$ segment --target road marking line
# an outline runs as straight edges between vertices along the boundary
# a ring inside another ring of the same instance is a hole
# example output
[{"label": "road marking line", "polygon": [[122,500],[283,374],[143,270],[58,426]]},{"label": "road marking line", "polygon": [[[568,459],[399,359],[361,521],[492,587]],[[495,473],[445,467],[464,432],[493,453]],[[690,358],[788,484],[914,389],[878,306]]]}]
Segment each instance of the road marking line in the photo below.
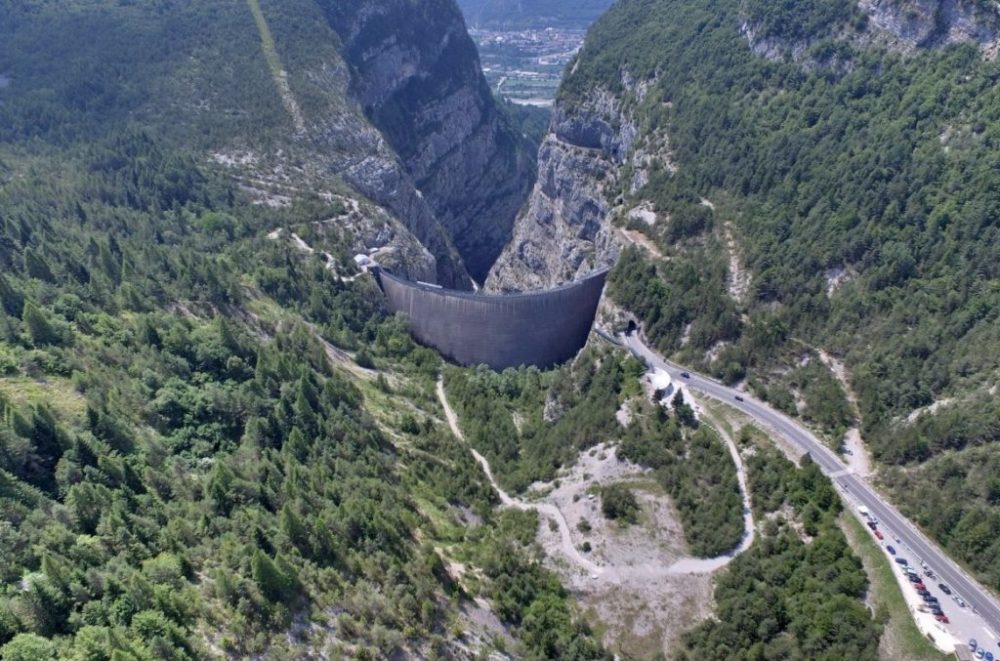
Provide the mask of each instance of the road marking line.
[{"label": "road marking line", "polygon": [[995,634],[991,631],[985,627],[983,627],[983,631],[985,631],[991,639],[995,639],[996,638],[996,634]]}]

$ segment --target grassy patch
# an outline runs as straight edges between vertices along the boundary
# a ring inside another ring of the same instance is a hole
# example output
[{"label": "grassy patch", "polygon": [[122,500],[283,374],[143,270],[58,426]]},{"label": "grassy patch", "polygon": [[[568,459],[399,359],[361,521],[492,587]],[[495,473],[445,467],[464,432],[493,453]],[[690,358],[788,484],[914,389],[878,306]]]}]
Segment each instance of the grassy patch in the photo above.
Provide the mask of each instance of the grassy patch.
[{"label": "grassy patch", "polygon": [[257,25],[261,39],[262,49],[266,58],[269,67],[273,75],[277,76],[281,74],[283,68],[278,55],[273,36],[259,4],[258,0],[247,0],[248,5]]},{"label": "grassy patch", "polygon": [[887,658],[903,658],[914,661],[929,660],[939,661],[950,657],[938,651],[921,633],[911,617],[905,599],[887,558],[859,521],[852,515],[845,513],[840,516],[840,523],[854,552],[861,558],[870,581],[871,601],[877,613],[882,607],[887,611],[889,618],[884,631],[880,649]]},{"label": "grassy patch", "polygon": [[69,422],[78,422],[82,420],[86,410],[86,401],[76,390],[69,379],[48,376],[43,381],[24,377],[17,377],[0,379],[0,393],[16,407],[22,408],[37,404],[47,404],[60,417]]}]

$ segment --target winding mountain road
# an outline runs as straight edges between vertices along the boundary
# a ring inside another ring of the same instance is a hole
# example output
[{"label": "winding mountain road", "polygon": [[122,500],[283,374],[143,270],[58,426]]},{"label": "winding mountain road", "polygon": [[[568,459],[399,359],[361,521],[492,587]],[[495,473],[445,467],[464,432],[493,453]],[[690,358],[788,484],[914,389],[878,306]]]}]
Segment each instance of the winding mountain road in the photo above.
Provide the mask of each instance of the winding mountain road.
[{"label": "winding mountain road", "polygon": [[[573,541],[569,526],[561,510],[556,506],[545,503],[529,503],[512,497],[497,483],[488,460],[470,446],[470,451],[483,470],[504,506],[514,507],[521,510],[533,510],[556,521],[560,532],[562,553],[576,565],[590,574],[594,578],[620,583],[629,578],[639,577],[645,580],[654,580],[659,577],[711,573],[724,567],[752,545],[755,530],[744,468],[735,443],[720,429],[736,464],[744,506],[745,533],[738,547],[727,553],[713,558],[682,557],[669,565],[651,564],[621,566],[613,565],[599,565],[584,556],[577,548]],[[448,402],[443,380],[439,378],[436,385],[436,393],[444,411],[447,422],[454,436],[466,444],[465,438],[459,426],[457,415]]]},{"label": "winding mountain road", "polygon": [[955,625],[949,629],[960,642],[972,637],[982,640],[988,633],[991,647],[1000,632],[1000,601],[971,577],[871,487],[865,479],[855,474],[806,427],[747,394],[724,385],[708,377],[691,372],[667,360],[649,348],[635,332],[620,338],[621,342],[635,355],[651,367],[664,370],[691,390],[716,399],[742,412],[810,455],[848,500],[868,508],[879,520],[879,525],[892,534],[898,552],[913,562],[924,562],[938,575],[938,580],[947,584],[966,601],[973,617],[964,617],[968,610],[952,605],[949,609],[945,598],[942,602]]}]

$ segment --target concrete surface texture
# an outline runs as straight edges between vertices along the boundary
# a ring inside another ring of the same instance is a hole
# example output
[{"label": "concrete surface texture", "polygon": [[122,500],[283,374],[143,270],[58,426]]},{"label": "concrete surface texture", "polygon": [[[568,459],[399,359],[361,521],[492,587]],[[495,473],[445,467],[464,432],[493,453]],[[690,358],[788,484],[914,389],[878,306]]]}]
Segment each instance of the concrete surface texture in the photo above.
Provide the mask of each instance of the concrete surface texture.
[{"label": "concrete surface texture", "polygon": [[412,334],[418,342],[436,349],[449,359],[461,365],[484,364],[497,370],[524,365],[533,365],[544,368],[561,363],[575,356],[586,343],[607,276],[605,269],[577,282],[553,289],[525,294],[489,295],[444,289],[437,286],[403,280],[380,268],[373,270],[391,311],[403,313],[408,317]]}]

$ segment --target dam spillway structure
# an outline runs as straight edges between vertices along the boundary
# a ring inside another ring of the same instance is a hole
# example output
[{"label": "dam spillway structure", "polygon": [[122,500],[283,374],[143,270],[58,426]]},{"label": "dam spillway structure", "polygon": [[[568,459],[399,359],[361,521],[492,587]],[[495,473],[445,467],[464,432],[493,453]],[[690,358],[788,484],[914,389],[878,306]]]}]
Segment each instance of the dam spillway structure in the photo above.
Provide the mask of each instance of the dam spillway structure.
[{"label": "dam spillway structure", "polygon": [[377,267],[372,270],[391,312],[404,314],[409,320],[411,333],[418,342],[437,350],[447,359],[464,366],[484,364],[496,370],[525,365],[547,368],[569,360],[583,348],[590,332],[608,273],[606,268],[580,280],[552,289],[535,292],[493,295],[445,289],[433,285],[405,280]]}]

